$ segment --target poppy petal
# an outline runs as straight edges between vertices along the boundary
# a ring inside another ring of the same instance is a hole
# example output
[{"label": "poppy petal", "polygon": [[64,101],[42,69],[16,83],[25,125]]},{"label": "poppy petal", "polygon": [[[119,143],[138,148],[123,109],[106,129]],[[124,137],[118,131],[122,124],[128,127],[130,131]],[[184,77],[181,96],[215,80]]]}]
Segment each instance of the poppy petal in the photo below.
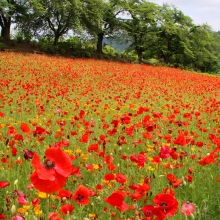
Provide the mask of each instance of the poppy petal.
[{"label": "poppy petal", "polygon": [[55,165],[54,170],[56,170],[56,172],[65,177],[67,177],[71,174],[72,170],[72,162],[70,157],[63,151],[58,147],[54,147],[47,149],[45,154],[47,159],[49,159],[55,162]]}]

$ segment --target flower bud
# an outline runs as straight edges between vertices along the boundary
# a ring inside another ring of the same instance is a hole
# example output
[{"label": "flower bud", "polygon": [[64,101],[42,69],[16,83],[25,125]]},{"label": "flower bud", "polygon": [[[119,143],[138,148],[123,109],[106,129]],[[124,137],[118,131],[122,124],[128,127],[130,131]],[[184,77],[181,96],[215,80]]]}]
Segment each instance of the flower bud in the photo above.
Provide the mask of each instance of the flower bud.
[{"label": "flower bud", "polygon": [[64,202],[68,199],[65,197],[63,197],[62,200]]},{"label": "flower bud", "polygon": [[14,185],[17,185],[18,184],[18,180],[17,178],[14,182]]},{"label": "flower bud", "polygon": [[190,216],[192,219],[195,219],[195,217],[193,213],[191,213]]},{"label": "flower bud", "polygon": [[12,205],[11,210],[11,214],[14,215],[16,214],[17,210],[16,206],[14,205]]}]

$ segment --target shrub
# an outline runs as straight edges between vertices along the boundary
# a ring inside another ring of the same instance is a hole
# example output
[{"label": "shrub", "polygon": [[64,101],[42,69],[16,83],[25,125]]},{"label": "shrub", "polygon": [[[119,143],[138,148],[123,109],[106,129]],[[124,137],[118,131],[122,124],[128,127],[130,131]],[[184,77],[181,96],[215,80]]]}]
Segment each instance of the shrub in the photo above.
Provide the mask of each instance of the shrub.
[{"label": "shrub", "polygon": [[82,44],[80,39],[76,37],[71,37],[65,41],[65,45],[72,49],[73,49],[77,50],[82,48]]},{"label": "shrub", "polygon": [[46,43],[40,43],[40,50],[43,52],[48,52],[48,44]]},{"label": "shrub", "polygon": [[137,62],[138,61],[138,57],[135,51],[133,50],[129,51],[125,51],[121,53],[121,58],[122,58],[129,62]]},{"label": "shrub", "polygon": [[32,47],[36,47],[40,44],[35,40],[32,40],[34,41],[30,41],[32,42],[30,43]]},{"label": "shrub", "polygon": [[58,46],[55,46],[51,44],[48,44],[48,51],[47,52],[51,54],[56,54],[54,53],[58,52]]},{"label": "shrub", "polygon": [[155,65],[155,66],[159,64],[159,61],[157,59],[153,58],[149,59],[142,61],[146,64]]},{"label": "shrub", "polygon": [[39,43],[40,47],[40,49],[41,51],[46,53],[55,54],[57,51],[58,53],[58,46],[54,46],[53,44],[47,43]]},{"label": "shrub", "polygon": [[21,32],[19,32],[19,31],[15,33],[13,37],[15,41],[16,40],[18,42],[20,42],[24,41],[24,38]]},{"label": "shrub", "polygon": [[6,49],[6,45],[5,44],[0,42],[0,50]]},{"label": "shrub", "polygon": [[103,52],[106,54],[113,56],[118,56],[119,54],[119,52],[109,45],[107,45],[103,47]]},{"label": "shrub", "polygon": [[74,50],[73,54],[72,55],[76,57],[81,57],[90,58],[91,56],[91,55],[90,51],[81,49],[77,50]]},{"label": "shrub", "polygon": [[61,55],[65,55],[66,53],[66,49],[62,48],[60,48],[59,51]]}]

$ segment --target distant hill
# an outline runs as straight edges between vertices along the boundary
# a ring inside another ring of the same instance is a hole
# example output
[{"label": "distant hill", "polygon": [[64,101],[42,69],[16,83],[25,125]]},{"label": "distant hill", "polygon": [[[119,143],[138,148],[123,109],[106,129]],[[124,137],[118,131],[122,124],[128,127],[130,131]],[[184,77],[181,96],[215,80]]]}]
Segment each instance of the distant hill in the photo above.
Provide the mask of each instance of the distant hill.
[{"label": "distant hill", "polygon": [[124,51],[125,50],[131,45],[131,41],[129,40],[123,40],[123,43],[122,40],[116,40],[112,38],[108,37],[105,37],[103,40],[103,46],[108,45],[109,45],[115,49],[116,50],[120,52]]}]

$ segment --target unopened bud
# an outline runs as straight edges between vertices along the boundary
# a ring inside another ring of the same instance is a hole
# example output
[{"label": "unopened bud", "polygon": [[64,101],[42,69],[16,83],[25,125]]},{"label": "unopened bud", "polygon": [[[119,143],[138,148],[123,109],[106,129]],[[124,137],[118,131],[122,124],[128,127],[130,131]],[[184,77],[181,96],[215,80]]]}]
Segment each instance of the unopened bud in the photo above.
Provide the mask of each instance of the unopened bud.
[{"label": "unopened bud", "polygon": [[68,198],[64,197],[63,196],[62,201],[66,201],[67,199]]},{"label": "unopened bud", "polygon": [[17,210],[16,206],[14,205],[12,205],[11,210],[11,214],[14,215],[16,214]]},{"label": "unopened bud", "polygon": [[17,178],[14,182],[14,185],[17,185],[18,184],[18,180]]},{"label": "unopened bud", "polygon": [[195,219],[195,217],[193,213],[190,213],[190,217],[193,219]]},{"label": "unopened bud", "polygon": [[97,200],[101,200],[100,196],[97,196],[96,198]]}]

